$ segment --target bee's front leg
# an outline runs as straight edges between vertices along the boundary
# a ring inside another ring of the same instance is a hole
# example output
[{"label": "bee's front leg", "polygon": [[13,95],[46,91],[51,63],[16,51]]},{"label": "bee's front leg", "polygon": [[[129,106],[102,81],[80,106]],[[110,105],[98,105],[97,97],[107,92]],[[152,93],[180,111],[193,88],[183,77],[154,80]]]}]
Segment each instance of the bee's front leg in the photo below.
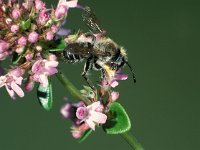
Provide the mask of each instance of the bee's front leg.
[{"label": "bee's front leg", "polygon": [[95,90],[94,84],[93,86],[91,83],[91,82],[88,77],[88,72],[91,70],[93,62],[93,58],[91,57],[89,57],[86,62],[84,66],[84,71],[82,72],[82,76],[86,81],[89,86],[94,90]]}]

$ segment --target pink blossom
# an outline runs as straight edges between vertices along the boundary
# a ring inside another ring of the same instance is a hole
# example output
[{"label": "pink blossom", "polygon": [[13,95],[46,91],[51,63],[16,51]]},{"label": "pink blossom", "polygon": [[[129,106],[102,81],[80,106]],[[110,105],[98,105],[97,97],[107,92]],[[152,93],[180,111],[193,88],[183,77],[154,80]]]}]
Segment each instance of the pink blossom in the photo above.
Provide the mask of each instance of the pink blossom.
[{"label": "pink blossom", "polygon": [[84,133],[85,131],[89,129],[89,126],[85,123],[84,123],[79,126],[74,126],[70,129],[73,129],[71,130],[72,136],[76,139],[80,138]]},{"label": "pink blossom", "polygon": [[11,26],[11,30],[13,33],[17,33],[19,30],[19,26],[17,25],[13,25]]},{"label": "pink blossom", "polygon": [[6,42],[2,40],[0,40],[0,54],[8,50],[9,48],[9,44]]},{"label": "pink blossom", "polygon": [[101,83],[101,84],[104,88],[106,91],[110,86],[114,88],[117,86],[118,86],[119,82],[118,84],[118,80],[126,80],[128,77],[129,76],[125,74],[121,74],[118,70],[118,72],[116,72],[114,76],[110,79],[108,80],[104,78]]},{"label": "pink blossom", "polygon": [[19,18],[21,15],[21,13],[19,9],[18,8],[14,8],[16,9],[13,9],[12,14],[13,19],[15,19],[15,20]]},{"label": "pink blossom", "polygon": [[101,105],[99,101],[97,102],[95,102],[90,105],[89,105],[86,107],[79,107],[76,112],[76,114],[77,118],[81,120],[82,121],[83,121],[93,130],[95,130],[95,126],[96,122],[98,124],[104,124],[106,122],[107,118],[107,116],[101,112],[97,111],[97,110]]},{"label": "pink blossom", "polygon": [[59,71],[55,68],[58,66],[58,62],[57,61],[53,61],[45,59],[41,59],[39,60],[38,60],[33,64],[32,69],[32,74],[31,79],[42,84],[42,86],[46,87],[48,84],[48,77],[57,73]]},{"label": "pink blossom", "polygon": [[78,0],[73,0],[69,1],[63,0],[59,0],[59,2],[55,11],[55,18],[58,19],[65,18],[63,17],[67,16],[68,7],[69,8],[73,8],[77,6],[77,4]]},{"label": "pink blossom", "polygon": [[39,13],[39,17],[38,20],[41,25],[43,25],[47,23],[47,22],[50,18],[49,12],[48,14],[46,11],[47,10],[43,10]]},{"label": "pink blossom", "polygon": [[6,89],[11,98],[15,99],[15,92],[19,97],[23,97],[24,95],[24,94],[23,90],[18,86],[22,84],[22,80],[23,80],[22,76],[24,72],[22,69],[18,68],[17,68],[13,70],[12,70],[7,74],[5,76],[1,76],[0,79],[0,87],[6,86],[5,87]]},{"label": "pink blossom", "polygon": [[50,41],[51,40],[52,40],[54,36],[53,32],[50,31],[46,33],[46,39]]},{"label": "pink blossom", "polygon": [[15,50],[18,54],[20,54],[24,52],[24,47],[20,47]]},{"label": "pink blossom", "polygon": [[38,11],[45,8],[45,3],[40,0],[35,0],[35,7],[37,11],[38,9]]},{"label": "pink blossom", "polygon": [[18,39],[18,44],[21,46],[25,46],[27,43],[27,38],[23,36]]},{"label": "pink blossom", "polygon": [[39,35],[38,34],[38,33],[34,31],[30,33],[28,37],[28,41],[32,43],[36,43],[38,40]]}]

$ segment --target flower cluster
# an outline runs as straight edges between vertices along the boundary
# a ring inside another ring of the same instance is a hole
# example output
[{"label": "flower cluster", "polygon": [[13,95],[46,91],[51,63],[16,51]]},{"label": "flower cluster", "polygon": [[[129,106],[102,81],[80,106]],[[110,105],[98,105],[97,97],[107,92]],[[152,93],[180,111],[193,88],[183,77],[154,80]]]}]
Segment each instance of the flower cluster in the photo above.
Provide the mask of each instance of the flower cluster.
[{"label": "flower cluster", "polygon": [[4,2],[0,1],[0,61],[4,61],[7,57],[8,58],[12,57],[12,69],[9,70],[7,74],[0,76],[0,87],[5,86],[9,94],[13,98],[15,98],[15,92],[18,96],[23,97],[24,93],[20,86],[22,85],[22,81],[25,80],[25,89],[28,91],[32,90],[35,81],[43,85],[41,86],[47,86],[48,82],[48,77],[53,75],[57,73],[58,60],[55,55],[48,52],[48,42],[50,46],[50,44],[54,39],[68,13],[68,8],[73,8],[77,6],[77,0],[72,0],[68,1],[64,0],[59,0],[58,4],[56,8],[48,9],[46,8],[46,4],[41,0],[26,0],[21,3],[15,0],[8,0],[8,2]]},{"label": "flower cluster", "polygon": [[102,79],[101,83],[98,90],[94,90],[90,87],[86,86],[85,85],[83,90],[80,90],[80,93],[85,97],[89,99],[90,103],[91,104],[87,104],[82,101],[81,101],[77,103],[72,103],[72,104],[67,102],[61,109],[60,111],[63,117],[66,118],[70,119],[73,123],[73,125],[71,129],[72,135],[75,138],[81,138],[84,134],[84,133],[90,129],[95,130],[95,126],[98,125],[102,125],[106,123],[110,104],[116,101],[119,97],[119,92],[113,91],[112,89],[116,87],[118,84],[118,80],[126,80],[129,76],[125,74],[121,74],[120,72],[116,72],[116,73],[108,82],[106,79]]}]

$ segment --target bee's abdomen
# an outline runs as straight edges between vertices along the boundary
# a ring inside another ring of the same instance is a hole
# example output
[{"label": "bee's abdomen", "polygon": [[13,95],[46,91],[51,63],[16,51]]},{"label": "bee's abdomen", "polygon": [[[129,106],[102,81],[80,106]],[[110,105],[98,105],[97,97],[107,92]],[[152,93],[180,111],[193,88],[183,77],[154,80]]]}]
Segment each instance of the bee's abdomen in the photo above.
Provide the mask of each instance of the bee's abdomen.
[{"label": "bee's abdomen", "polygon": [[71,63],[75,63],[80,61],[84,59],[83,58],[81,55],[71,53],[70,51],[64,51],[63,54],[64,57],[67,62]]}]

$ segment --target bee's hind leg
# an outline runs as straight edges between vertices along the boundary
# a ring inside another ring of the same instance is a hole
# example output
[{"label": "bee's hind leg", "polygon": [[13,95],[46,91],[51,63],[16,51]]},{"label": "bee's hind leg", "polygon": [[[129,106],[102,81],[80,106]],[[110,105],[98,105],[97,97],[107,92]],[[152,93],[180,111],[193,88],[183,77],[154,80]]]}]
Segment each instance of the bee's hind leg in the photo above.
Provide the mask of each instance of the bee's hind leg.
[{"label": "bee's hind leg", "polygon": [[82,72],[82,76],[86,81],[89,86],[94,90],[95,90],[94,84],[93,86],[92,84],[88,77],[88,72],[91,70],[93,62],[92,63],[92,58],[88,58],[84,66],[84,71]]}]

